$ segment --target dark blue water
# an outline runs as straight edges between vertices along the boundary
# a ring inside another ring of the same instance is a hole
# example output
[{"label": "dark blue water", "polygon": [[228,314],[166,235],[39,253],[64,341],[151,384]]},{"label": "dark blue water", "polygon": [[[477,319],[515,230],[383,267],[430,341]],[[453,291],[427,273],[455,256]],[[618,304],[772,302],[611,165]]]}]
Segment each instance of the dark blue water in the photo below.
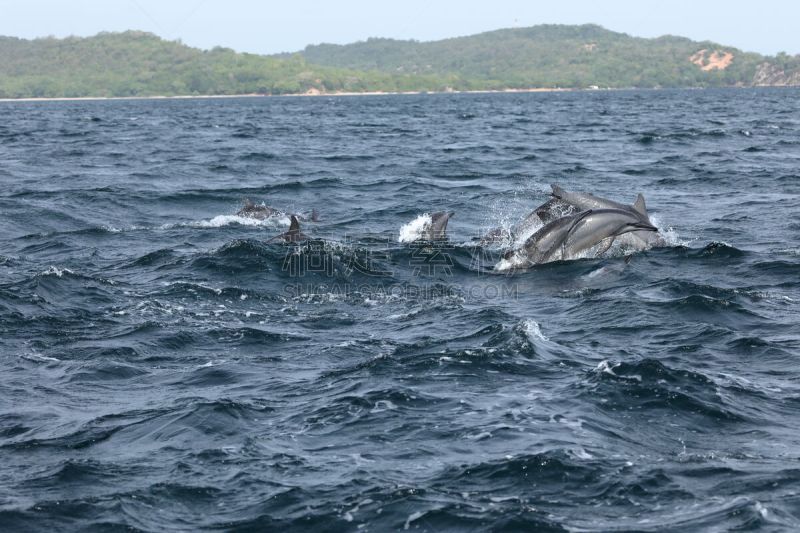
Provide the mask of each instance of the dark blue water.
[{"label": "dark blue water", "polygon": [[[0,103],[0,531],[89,530],[387,531],[392,530],[797,530],[800,522],[800,90],[726,90],[94,102]],[[640,191],[670,245],[636,254],[549,264],[509,275],[494,271],[503,247],[480,248],[472,239],[488,227],[513,224],[547,198],[550,182],[630,203]],[[259,222],[233,217],[245,197],[291,212],[320,211],[321,222],[302,225],[313,241],[305,247],[264,242],[287,229],[286,216]],[[399,243],[400,228],[424,212],[455,210],[443,249]]]}]

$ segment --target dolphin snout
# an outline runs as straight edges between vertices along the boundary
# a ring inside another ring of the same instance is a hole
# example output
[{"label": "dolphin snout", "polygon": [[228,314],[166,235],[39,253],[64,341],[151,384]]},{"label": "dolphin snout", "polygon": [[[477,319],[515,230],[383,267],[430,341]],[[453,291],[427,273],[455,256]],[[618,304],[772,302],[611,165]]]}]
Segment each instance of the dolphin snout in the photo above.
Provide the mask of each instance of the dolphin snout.
[{"label": "dolphin snout", "polygon": [[632,226],[640,230],[657,232],[659,231],[657,227],[656,227],[651,224],[642,222],[640,222],[632,224]]}]

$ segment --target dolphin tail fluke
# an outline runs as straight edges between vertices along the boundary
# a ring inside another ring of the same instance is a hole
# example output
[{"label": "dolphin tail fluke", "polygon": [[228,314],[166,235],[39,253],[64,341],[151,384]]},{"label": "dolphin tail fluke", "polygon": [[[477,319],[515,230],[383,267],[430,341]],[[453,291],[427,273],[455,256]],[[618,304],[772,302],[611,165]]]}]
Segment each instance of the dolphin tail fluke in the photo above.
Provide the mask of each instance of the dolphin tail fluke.
[{"label": "dolphin tail fluke", "polygon": [[647,215],[645,200],[643,194],[639,193],[635,202],[633,205],[634,210],[635,210],[640,214],[646,217]]}]

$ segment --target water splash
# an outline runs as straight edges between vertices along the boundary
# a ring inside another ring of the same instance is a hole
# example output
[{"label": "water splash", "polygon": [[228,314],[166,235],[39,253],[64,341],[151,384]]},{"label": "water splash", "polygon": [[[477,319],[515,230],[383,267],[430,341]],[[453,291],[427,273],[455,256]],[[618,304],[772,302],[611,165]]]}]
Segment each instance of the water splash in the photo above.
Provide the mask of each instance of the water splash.
[{"label": "water splash", "polygon": [[201,220],[184,224],[184,226],[202,228],[217,228],[232,225],[255,226],[269,227],[272,228],[278,226],[289,226],[291,221],[286,215],[281,214],[269,217],[263,220],[235,215],[218,215],[209,220]]},{"label": "water splash", "polygon": [[432,224],[432,218],[430,214],[426,213],[421,215],[420,215],[412,221],[404,225],[400,229],[398,242],[403,243],[413,242],[424,238],[426,233]]}]

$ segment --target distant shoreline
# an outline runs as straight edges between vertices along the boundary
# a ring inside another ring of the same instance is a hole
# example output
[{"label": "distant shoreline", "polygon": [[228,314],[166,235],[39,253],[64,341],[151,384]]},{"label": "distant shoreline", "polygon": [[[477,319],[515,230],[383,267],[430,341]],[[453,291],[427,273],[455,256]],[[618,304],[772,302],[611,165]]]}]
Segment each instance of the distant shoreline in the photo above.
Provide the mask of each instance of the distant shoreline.
[{"label": "distant shoreline", "polygon": [[435,94],[477,94],[512,93],[559,92],[592,91],[601,90],[619,90],[617,89],[585,89],[563,88],[531,88],[527,89],[477,90],[461,91],[457,90],[449,91],[410,91],[394,92],[374,91],[352,92],[341,91],[333,92],[310,91],[303,93],[269,94],[257,94],[203,95],[177,95],[169,96],[163,95],[107,97],[97,96],[75,97],[46,97],[0,98],[0,102],[38,102],[61,101],[94,101],[117,100],[179,100],[202,99],[247,98],[292,97],[320,97],[343,96],[385,96]]},{"label": "distant shoreline", "polygon": [[13,102],[62,102],[136,100],[191,100],[195,99],[258,98],[336,97],[341,96],[385,96],[459,94],[499,94],[532,93],[571,92],[602,92],[640,90],[648,91],[657,90],[695,90],[720,89],[793,88],[779,85],[770,86],[757,86],[701,87],[665,87],[591,88],[537,88],[519,89],[483,90],[421,91],[385,92],[381,91],[347,92],[331,92],[311,91],[303,93],[269,94],[193,95],[181,95],[167,96],[161,95],[141,96],[104,97],[98,96],[76,97],[48,97],[0,98],[0,103]]}]

